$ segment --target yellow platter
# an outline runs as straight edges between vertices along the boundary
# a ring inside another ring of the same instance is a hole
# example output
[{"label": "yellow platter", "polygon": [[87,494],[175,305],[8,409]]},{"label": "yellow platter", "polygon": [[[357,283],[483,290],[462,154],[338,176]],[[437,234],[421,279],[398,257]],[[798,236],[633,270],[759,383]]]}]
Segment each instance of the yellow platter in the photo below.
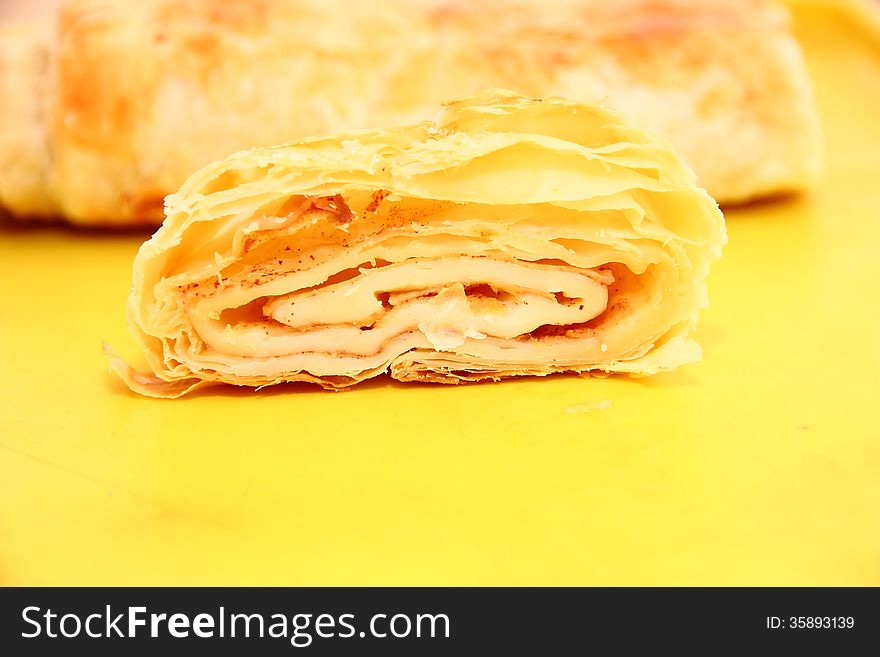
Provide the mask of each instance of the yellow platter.
[{"label": "yellow platter", "polygon": [[703,315],[698,335],[706,353],[701,363],[650,379],[557,377],[458,387],[396,384],[384,379],[337,395],[300,384],[255,391],[218,389],[173,402],[137,398],[109,375],[100,350],[102,339],[135,356],[123,319],[132,258],[143,236],[4,225],[0,230],[0,583],[7,585],[687,585],[880,585],[880,143],[880,25],[870,4],[796,2],[795,25],[812,71],[826,138],[828,172],[809,194],[728,211],[730,243],[710,277],[711,309]]}]

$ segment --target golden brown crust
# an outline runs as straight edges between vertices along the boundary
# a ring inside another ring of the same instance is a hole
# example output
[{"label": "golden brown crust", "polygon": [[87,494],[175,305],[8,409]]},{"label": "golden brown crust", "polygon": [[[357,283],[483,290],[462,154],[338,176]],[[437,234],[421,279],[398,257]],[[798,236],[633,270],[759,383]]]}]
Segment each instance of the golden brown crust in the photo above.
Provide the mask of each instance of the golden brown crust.
[{"label": "golden brown crust", "polygon": [[699,181],[722,202],[734,202],[781,190],[802,188],[815,177],[821,164],[818,126],[804,66],[782,8],[766,0],[626,0],[618,3],[595,0],[390,0],[358,3],[322,0],[147,0],[135,3],[119,0],[68,0],[60,14],[49,83],[53,91],[47,111],[47,137],[53,156],[41,203],[58,207],[70,220],[85,223],[158,223],[162,198],[194,170],[239,148],[283,142],[302,136],[427,118],[441,100],[500,85],[533,96],[560,95],[588,103],[603,100],[670,138],[698,174]]},{"label": "golden brown crust", "polygon": [[51,162],[45,126],[46,100],[49,74],[48,35],[45,30],[35,25],[17,25],[0,29],[0,119],[0,205],[5,205],[8,210],[22,217],[39,218],[52,215],[56,210],[51,195],[47,193],[50,185],[48,178],[51,170]]}]

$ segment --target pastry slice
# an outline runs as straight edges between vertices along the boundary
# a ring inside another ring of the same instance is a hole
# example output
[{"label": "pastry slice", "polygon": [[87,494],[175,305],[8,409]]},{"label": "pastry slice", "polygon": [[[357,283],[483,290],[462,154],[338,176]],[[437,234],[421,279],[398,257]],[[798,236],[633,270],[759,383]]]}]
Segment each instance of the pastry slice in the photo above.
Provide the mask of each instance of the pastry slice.
[{"label": "pastry slice", "polygon": [[495,89],[447,104],[435,121],[314,138],[281,146],[243,151],[194,173],[168,201],[166,221],[137,254],[128,311],[131,325],[146,354],[150,372],[136,372],[109,351],[115,369],[133,390],[154,397],[177,397],[199,386],[221,383],[257,387],[292,381],[312,382],[337,390],[385,373],[399,380],[451,383],[560,372],[626,372],[645,376],[697,360],[701,351],[691,337],[698,309],[707,303],[705,278],[726,239],[722,213],[667,143],[632,126],[611,110],[557,99],[533,99]]}]

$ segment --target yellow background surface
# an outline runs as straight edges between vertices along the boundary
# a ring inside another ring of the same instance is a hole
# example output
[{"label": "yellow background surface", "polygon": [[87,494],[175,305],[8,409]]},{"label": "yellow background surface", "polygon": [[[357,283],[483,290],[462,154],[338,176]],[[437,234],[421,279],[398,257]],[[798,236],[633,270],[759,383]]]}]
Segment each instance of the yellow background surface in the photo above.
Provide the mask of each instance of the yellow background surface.
[{"label": "yellow background surface", "polygon": [[876,33],[848,11],[803,3],[795,24],[813,74],[827,142],[827,175],[810,194],[728,211],[730,245],[710,276],[711,310],[705,313],[697,336],[706,350],[702,363],[650,379],[557,377],[460,387],[397,384],[383,379],[337,395],[300,384],[255,391],[218,388],[171,403],[135,397],[109,375],[100,350],[105,338],[131,357],[136,354],[123,320],[131,260],[144,235],[3,226],[0,238],[0,584],[282,584],[289,585],[534,584],[557,585],[705,584],[880,585],[880,45]]}]

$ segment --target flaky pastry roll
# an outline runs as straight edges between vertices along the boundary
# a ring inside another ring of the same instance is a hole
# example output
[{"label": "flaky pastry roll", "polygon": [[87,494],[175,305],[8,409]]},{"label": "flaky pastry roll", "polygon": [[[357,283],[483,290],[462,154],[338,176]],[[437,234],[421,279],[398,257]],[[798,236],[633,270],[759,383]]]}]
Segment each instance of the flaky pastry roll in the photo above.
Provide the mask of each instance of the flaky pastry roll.
[{"label": "flaky pastry roll", "polygon": [[[78,224],[159,223],[163,196],[176,190],[191,172],[236,150],[351,129],[392,125],[424,119],[443,100],[501,86],[534,97],[557,95],[584,102],[601,102],[628,113],[637,124],[665,135],[697,174],[699,183],[724,204],[809,185],[819,171],[821,159],[818,122],[806,70],[783,8],[767,0],[262,0],[66,0],[45,59],[5,56],[13,46],[0,41],[0,87],[16,89],[3,102],[21,106],[0,134],[0,152],[9,154],[0,170],[0,202],[15,210],[55,212]],[[19,168],[43,163],[32,184],[17,185]]]},{"label": "flaky pastry roll", "polygon": [[240,152],[195,173],[168,201],[166,222],[137,254],[128,309],[130,323],[145,352],[151,373],[136,372],[109,351],[113,365],[133,390],[155,397],[176,397],[207,383],[264,386],[290,381],[308,381],[336,390],[387,372],[397,380],[453,383],[570,371],[651,374],[696,360],[701,352],[690,336],[700,307],[707,305],[705,277],[726,239],[721,211],[666,142],[633,127],[611,110],[553,99],[535,100],[498,90],[449,103],[433,122],[356,132]]}]

